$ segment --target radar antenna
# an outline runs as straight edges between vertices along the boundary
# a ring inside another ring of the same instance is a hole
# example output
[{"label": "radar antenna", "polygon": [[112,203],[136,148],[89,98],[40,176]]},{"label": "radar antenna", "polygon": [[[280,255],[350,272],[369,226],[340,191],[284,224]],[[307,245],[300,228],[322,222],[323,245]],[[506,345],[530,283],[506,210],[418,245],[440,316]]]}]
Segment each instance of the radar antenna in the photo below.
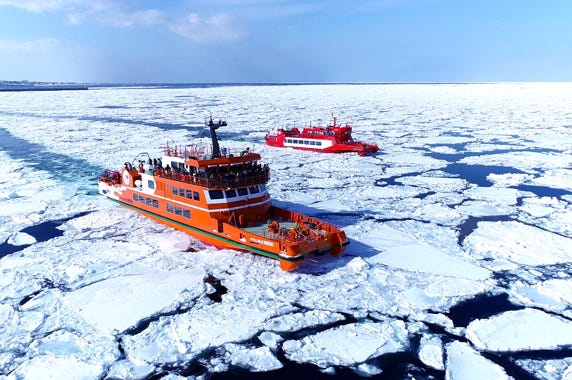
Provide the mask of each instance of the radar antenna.
[{"label": "radar antenna", "polygon": [[212,156],[214,158],[220,158],[221,156],[220,147],[218,141],[218,139],[216,133],[216,129],[217,129],[222,126],[226,126],[227,124],[225,120],[219,119],[217,123],[213,122],[212,114],[209,121],[207,124],[208,125],[210,129],[213,149]]}]

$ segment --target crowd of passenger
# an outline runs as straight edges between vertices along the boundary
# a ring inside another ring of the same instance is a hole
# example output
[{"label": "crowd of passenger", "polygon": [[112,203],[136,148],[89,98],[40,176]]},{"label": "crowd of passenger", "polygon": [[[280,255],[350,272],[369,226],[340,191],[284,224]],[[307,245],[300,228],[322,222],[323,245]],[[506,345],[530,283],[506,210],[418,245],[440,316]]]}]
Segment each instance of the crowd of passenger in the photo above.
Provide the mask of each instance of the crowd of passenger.
[{"label": "crowd of passenger", "polygon": [[254,179],[259,179],[255,182],[265,182],[269,177],[270,170],[267,164],[262,164],[252,161],[234,165],[227,165],[209,166],[203,170],[192,166],[187,168],[183,164],[170,166],[169,164],[163,166],[161,159],[153,159],[149,158],[147,162],[139,161],[139,173],[147,172],[157,176],[162,176],[186,182],[198,182],[205,185],[221,183],[225,186],[231,186],[238,184],[250,183]]}]

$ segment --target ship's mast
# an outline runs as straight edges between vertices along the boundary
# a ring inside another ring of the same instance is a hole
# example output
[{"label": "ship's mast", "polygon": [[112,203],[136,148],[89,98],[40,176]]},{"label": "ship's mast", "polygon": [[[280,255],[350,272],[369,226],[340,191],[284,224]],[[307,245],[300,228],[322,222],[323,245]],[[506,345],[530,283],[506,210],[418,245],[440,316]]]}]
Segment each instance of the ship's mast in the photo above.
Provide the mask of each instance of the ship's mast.
[{"label": "ship's mast", "polygon": [[212,116],[211,116],[209,121],[207,125],[208,125],[210,129],[213,149],[212,156],[212,158],[220,158],[221,156],[220,147],[218,141],[218,139],[216,133],[216,129],[217,129],[222,126],[226,126],[227,125],[226,121],[219,119],[218,123],[215,124],[213,121]]}]

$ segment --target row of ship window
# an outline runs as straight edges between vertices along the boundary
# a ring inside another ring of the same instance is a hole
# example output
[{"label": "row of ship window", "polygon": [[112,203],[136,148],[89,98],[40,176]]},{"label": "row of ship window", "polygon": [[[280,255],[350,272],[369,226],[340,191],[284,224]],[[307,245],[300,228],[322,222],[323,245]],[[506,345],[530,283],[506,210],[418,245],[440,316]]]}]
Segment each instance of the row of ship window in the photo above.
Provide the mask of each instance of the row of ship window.
[{"label": "row of ship window", "polygon": [[172,194],[176,196],[183,197],[197,201],[200,201],[200,193],[197,191],[193,191],[189,189],[180,188],[175,186],[172,186]]},{"label": "row of ship window", "polygon": [[258,185],[254,185],[248,187],[235,189],[219,190],[208,190],[210,200],[214,200],[225,199],[229,199],[242,196],[246,196],[249,194],[254,195],[265,191],[264,185],[260,185],[260,189]]},{"label": "row of ship window", "polygon": [[[230,199],[237,197],[258,194],[265,191],[264,185],[254,185],[252,186],[237,189],[217,190],[208,190],[210,200]],[[175,196],[182,197],[196,201],[200,201],[200,193],[189,189],[181,188],[176,186],[172,186],[171,189],[173,195]]]},{"label": "row of ship window", "polygon": [[286,138],[286,143],[299,144],[308,145],[312,145],[321,146],[322,141],[306,140],[301,140]]},{"label": "row of ship window", "polygon": [[[189,209],[187,209],[167,203],[167,212],[176,214],[177,215],[181,215],[187,218],[191,219],[191,213]],[[159,201],[155,199],[149,197],[139,196],[136,192],[133,195],[133,200],[140,203],[155,207],[155,208],[159,208]]]}]

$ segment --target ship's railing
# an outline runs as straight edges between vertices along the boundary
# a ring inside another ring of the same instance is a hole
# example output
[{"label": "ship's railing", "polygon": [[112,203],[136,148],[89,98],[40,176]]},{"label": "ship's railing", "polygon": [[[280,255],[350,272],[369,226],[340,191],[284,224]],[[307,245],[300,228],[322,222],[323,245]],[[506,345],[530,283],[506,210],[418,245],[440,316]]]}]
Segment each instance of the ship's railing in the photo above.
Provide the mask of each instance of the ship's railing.
[{"label": "ship's railing", "polygon": [[330,239],[332,235],[340,232],[339,228],[326,222],[319,220],[315,218],[294,212],[289,210],[273,208],[271,210],[272,215],[267,224],[267,229],[262,231],[262,236],[291,243],[298,243],[306,241],[312,242]]},{"label": "ship's railing", "polygon": [[244,187],[261,184],[265,184],[269,181],[270,177],[269,171],[257,174],[233,176],[235,175],[223,175],[213,178],[209,178],[195,174],[186,174],[163,170],[155,170],[153,175],[160,177],[209,188],[235,188]]},{"label": "ship's railing", "polygon": [[[212,145],[205,146],[193,145],[177,145],[170,147],[168,143],[164,149],[164,155],[171,157],[181,157],[187,159],[194,159],[198,160],[213,159],[213,149]],[[254,153],[248,146],[246,149],[232,149],[225,147],[220,147],[220,153],[221,157],[226,157],[230,158],[235,157],[240,157]]]}]

